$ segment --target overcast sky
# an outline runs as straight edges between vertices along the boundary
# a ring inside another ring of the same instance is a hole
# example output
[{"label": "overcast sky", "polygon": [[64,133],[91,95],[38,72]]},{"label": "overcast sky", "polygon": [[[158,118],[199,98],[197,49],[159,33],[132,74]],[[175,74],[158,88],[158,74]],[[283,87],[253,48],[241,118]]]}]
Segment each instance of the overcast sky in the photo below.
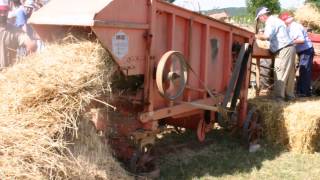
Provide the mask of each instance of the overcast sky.
[{"label": "overcast sky", "polygon": [[[197,1],[200,5],[201,10],[208,10],[216,8],[235,7],[245,7],[246,5],[246,0],[190,0],[193,1]],[[305,0],[280,0],[280,1],[282,8],[290,9],[295,8],[297,8],[303,4]],[[178,1],[182,2],[185,1],[191,1],[189,0],[175,0]]]}]

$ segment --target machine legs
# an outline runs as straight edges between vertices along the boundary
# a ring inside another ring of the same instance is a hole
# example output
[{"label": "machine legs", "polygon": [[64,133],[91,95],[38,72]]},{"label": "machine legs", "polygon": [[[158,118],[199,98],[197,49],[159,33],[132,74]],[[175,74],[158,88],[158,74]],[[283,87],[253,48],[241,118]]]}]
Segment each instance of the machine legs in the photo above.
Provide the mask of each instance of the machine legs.
[{"label": "machine legs", "polygon": [[206,127],[207,125],[203,119],[200,119],[198,124],[197,131],[197,136],[199,141],[202,142],[205,140],[206,131]]},{"label": "machine legs", "polygon": [[249,111],[246,119],[243,126],[243,137],[242,135],[244,142],[248,145],[256,144],[258,143],[262,133],[262,127],[257,109],[254,107],[249,110]]}]

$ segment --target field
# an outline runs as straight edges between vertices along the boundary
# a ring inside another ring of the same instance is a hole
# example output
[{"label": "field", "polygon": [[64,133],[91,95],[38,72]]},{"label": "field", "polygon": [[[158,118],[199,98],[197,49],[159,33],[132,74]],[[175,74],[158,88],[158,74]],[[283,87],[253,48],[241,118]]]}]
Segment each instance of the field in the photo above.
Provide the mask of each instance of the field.
[{"label": "field", "polygon": [[[319,179],[320,175],[320,153],[310,154],[298,154],[290,152],[279,146],[275,147],[262,142],[262,149],[258,152],[250,154],[237,138],[231,136],[222,130],[212,131],[206,141],[208,145],[202,145],[196,141],[195,134],[189,132],[181,135],[171,134],[160,142],[158,146],[164,147],[168,147],[168,153],[164,153],[159,159],[161,171],[160,179],[198,179],[202,180],[221,179],[294,179]],[[191,141],[189,145],[180,148],[179,144],[183,144]],[[176,148],[167,146],[172,146],[170,143],[176,144]]]}]

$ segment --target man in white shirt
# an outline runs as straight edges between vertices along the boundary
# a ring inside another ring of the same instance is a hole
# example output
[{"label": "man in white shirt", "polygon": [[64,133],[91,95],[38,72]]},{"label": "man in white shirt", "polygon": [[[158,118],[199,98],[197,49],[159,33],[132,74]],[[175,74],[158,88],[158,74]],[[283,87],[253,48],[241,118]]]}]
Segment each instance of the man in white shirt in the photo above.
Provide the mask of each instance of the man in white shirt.
[{"label": "man in white shirt", "polygon": [[297,79],[297,95],[303,97],[307,97],[311,96],[311,86],[312,70],[312,66],[314,54],[314,50],[312,42],[311,42],[305,29],[302,25],[294,21],[294,20],[290,13],[286,12],[283,12],[279,17],[280,17],[280,19],[284,21],[288,28],[287,29],[291,38],[292,39],[296,49],[299,59],[299,76]]},{"label": "man in white shirt", "polygon": [[281,101],[285,99],[290,100],[294,99],[295,95],[294,94],[294,89],[295,67],[294,63],[295,59],[295,49],[287,31],[285,23],[276,16],[271,16],[269,9],[265,7],[257,8],[256,15],[256,20],[258,19],[265,24],[265,30],[263,34],[257,34],[255,39],[266,40],[270,41],[270,51],[275,55],[274,76],[274,93],[275,99]]}]

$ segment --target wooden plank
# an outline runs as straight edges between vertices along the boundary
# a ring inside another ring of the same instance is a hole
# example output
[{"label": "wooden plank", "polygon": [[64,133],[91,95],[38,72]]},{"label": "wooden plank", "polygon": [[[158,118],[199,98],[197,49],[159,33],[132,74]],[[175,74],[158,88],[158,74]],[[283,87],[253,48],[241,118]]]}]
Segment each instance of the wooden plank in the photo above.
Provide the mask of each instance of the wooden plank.
[{"label": "wooden plank", "polygon": [[[149,121],[162,119],[165,118],[174,116],[192,111],[205,108],[204,110],[210,109],[216,111],[217,109],[212,107],[222,101],[223,97],[222,95],[218,95],[214,98],[208,98],[195,101],[191,102],[182,102],[182,104],[176,105],[172,107],[168,107],[157,110],[151,112],[147,112],[140,115],[139,118],[141,122],[145,123]],[[207,106],[211,106],[210,108]]]},{"label": "wooden plank", "polygon": [[235,70],[234,68],[233,73],[231,79],[230,79],[228,87],[221,107],[226,108],[227,105],[230,100],[231,96],[232,96],[235,85],[237,81],[242,64],[244,55],[246,50],[248,49],[249,45],[250,44],[244,44],[246,45],[242,45],[240,52],[236,61]]},{"label": "wooden plank", "polygon": [[257,58],[256,61],[256,86],[257,86],[256,90],[256,94],[258,95],[260,90],[260,58]]},{"label": "wooden plank", "polygon": [[230,110],[233,111],[235,110],[237,103],[238,100],[241,92],[241,88],[243,87],[243,83],[245,83],[245,77],[247,73],[248,67],[248,62],[250,58],[251,60],[250,51],[252,49],[246,49],[245,56],[244,54],[243,60],[240,71],[236,85],[234,91],[233,96],[231,102]]},{"label": "wooden plank", "polygon": [[117,22],[113,22],[102,20],[94,20],[94,26],[101,27],[119,28],[126,29],[143,29],[143,30],[151,28],[149,24],[133,23],[125,23]]}]

